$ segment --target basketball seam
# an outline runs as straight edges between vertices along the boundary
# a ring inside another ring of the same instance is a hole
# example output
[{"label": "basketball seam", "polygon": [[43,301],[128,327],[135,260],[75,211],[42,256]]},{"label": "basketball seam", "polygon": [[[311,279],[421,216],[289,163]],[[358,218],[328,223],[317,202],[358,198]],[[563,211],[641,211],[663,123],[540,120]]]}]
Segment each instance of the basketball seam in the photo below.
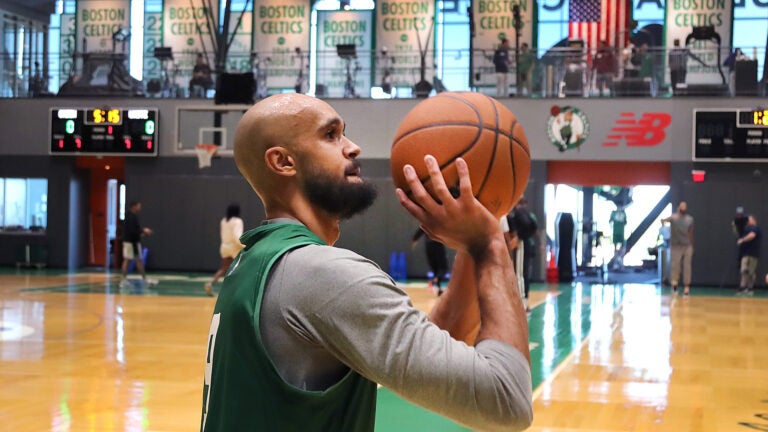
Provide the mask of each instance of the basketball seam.
[{"label": "basketball seam", "polygon": [[[416,128],[411,130],[397,138],[393,141],[397,142],[406,137],[414,133],[435,127],[452,126],[465,126],[478,127],[480,132],[471,145],[475,144],[480,135],[483,130],[488,130],[504,136],[519,145],[526,154],[530,157],[530,150],[525,148],[521,143],[513,134],[513,132],[507,133],[497,128],[488,128],[481,124],[465,122],[443,122],[439,123],[431,123],[428,125]],[[514,120],[513,126],[517,124],[517,119]]]},{"label": "basketball seam", "polygon": [[[456,158],[461,157],[469,151],[479,140],[485,127],[482,121],[482,117],[476,107],[471,103],[465,99],[452,96],[453,95],[444,95],[444,97],[460,101],[469,107],[475,114],[479,121],[475,124],[467,123],[464,125],[470,125],[478,128],[478,132],[472,142],[463,151],[456,155],[443,165],[439,166],[440,172],[454,162]],[[423,185],[426,182],[431,181],[431,177],[428,173],[424,179],[420,179]],[[421,129],[427,129],[430,127],[418,128]],[[402,136],[405,136],[412,132],[409,133]]]},{"label": "basketball seam", "polygon": [[499,115],[498,110],[494,101],[490,97],[486,96],[487,101],[490,103],[493,109],[495,122],[494,139],[491,155],[490,159],[487,166],[485,170],[485,175],[478,189],[476,196],[480,196],[484,189],[490,176],[490,172],[495,160],[498,147],[499,133],[498,129],[499,127]]}]

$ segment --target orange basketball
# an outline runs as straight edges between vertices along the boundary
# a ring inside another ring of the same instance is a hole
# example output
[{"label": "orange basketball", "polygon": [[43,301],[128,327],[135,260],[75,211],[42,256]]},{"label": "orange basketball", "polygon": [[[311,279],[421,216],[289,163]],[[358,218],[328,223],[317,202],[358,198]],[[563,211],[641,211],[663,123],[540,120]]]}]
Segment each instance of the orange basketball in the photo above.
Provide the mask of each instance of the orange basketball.
[{"label": "orange basketball", "polygon": [[512,112],[496,100],[483,94],[471,92],[444,92],[421,102],[408,113],[396,131],[391,153],[391,172],[396,186],[409,193],[402,169],[405,164],[411,164],[428,191],[432,192],[429,176],[424,161],[424,155],[431,154],[436,158],[447,184],[453,190],[458,191],[458,176],[454,161],[459,157],[464,158],[468,165],[474,196],[497,217],[507,214],[523,194],[530,175],[530,154],[528,142],[522,127]]}]

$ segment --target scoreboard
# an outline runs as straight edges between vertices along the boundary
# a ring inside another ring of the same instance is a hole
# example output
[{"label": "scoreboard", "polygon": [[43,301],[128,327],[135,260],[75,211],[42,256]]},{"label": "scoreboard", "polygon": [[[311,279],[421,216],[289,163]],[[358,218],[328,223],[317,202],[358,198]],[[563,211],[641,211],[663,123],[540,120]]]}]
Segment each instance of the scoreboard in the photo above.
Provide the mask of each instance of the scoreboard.
[{"label": "scoreboard", "polygon": [[768,109],[726,109],[715,108],[711,109],[694,109],[693,124],[693,161],[760,162],[768,161]]},{"label": "scoreboard", "polygon": [[90,155],[157,156],[158,112],[157,108],[129,108],[95,107],[93,108],[52,108],[50,116],[50,130],[49,155]]}]

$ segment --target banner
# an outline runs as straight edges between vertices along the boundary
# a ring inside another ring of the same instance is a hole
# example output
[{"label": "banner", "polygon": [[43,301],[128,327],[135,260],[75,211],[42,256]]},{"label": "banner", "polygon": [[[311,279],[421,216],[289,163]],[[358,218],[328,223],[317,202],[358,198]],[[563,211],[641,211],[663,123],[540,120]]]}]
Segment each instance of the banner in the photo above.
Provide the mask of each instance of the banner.
[{"label": "banner", "polygon": [[425,80],[432,83],[434,75],[434,60],[435,4],[433,0],[385,0],[377,4],[377,25],[376,29],[377,49],[376,84],[381,83],[386,64],[391,63],[392,69],[391,84],[397,87],[411,87],[421,79],[421,66],[420,45],[425,52]]},{"label": "banner", "polygon": [[[325,96],[332,97],[370,97],[371,73],[370,75],[373,25],[372,11],[367,10],[359,11],[319,11],[317,26],[317,84],[325,87]],[[337,52],[337,45],[351,45],[355,47],[356,58],[342,59]]]},{"label": "banner", "polygon": [[489,86],[495,87],[495,69],[492,61],[494,52],[503,37],[510,41],[510,60],[512,64],[510,68],[510,83],[514,83],[515,71],[514,53],[516,33],[513,23],[512,9],[514,5],[519,5],[521,20],[523,24],[521,31],[520,44],[527,43],[529,47],[534,48],[533,37],[533,17],[535,5],[533,0],[481,0],[474,2],[472,17],[474,22],[475,36],[473,42],[473,57],[472,62],[474,79],[473,84],[478,87]]},{"label": "banner", "polygon": [[253,45],[259,57],[262,71],[266,70],[267,80],[266,85],[270,88],[295,88],[299,83],[304,93],[307,89],[308,68],[309,64],[308,57],[310,34],[310,2],[303,0],[255,0],[254,4]]},{"label": "banner", "polygon": [[163,46],[163,36],[162,13],[145,13],[144,18],[144,34],[143,73],[143,78],[146,83],[152,79],[162,79],[162,62],[158,59],[154,57],[154,48]]},{"label": "banner", "polygon": [[252,46],[253,14],[249,10],[244,12],[233,12],[230,21],[230,27],[229,38],[234,36],[229,50],[226,68],[228,72],[249,72],[252,70],[251,51]]},{"label": "banner", "polygon": [[[734,2],[730,0],[708,0],[704,1],[682,0],[668,0],[666,5],[665,36],[665,45],[667,52],[673,48],[674,40],[678,39],[681,47],[690,49],[690,53],[702,60],[706,67],[689,55],[687,63],[687,69],[686,84],[721,84],[722,80],[718,66],[717,49],[721,49],[720,64],[727,56],[731,45],[733,8]],[[686,46],[686,39],[693,31],[693,27],[712,26],[721,39],[720,48],[715,40],[691,40],[690,44]],[[664,62],[666,69],[666,82],[670,82],[667,57]]]},{"label": "banner", "polygon": [[75,71],[73,69],[75,65],[73,57],[76,45],[76,20],[74,14],[62,14],[60,24],[60,46],[59,69],[59,86],[63,85]]},{"label": "banner", "polygon": [[[130,0],[78,0],[76,4],[77,28],[77,49],[79,53],[96,52],[113,52],[113,35],[120,30],[130,31]],[[122,43],[118,43],[117,48],[118,52],[122,52]],[[126,40],[126,51],[129,46]]]},{"label": "banner", "polygon": [[171,47],[174,57],[174,67],[183,72],[190,74],[195,64],[196,55],[200,53],[204,55],[205,59],[212,69],[214,68],[215,27],[218,21],[218,9],[211,10],[204,6],[203,0],[165,0],[163,14],[163,43],[165,47]]}]

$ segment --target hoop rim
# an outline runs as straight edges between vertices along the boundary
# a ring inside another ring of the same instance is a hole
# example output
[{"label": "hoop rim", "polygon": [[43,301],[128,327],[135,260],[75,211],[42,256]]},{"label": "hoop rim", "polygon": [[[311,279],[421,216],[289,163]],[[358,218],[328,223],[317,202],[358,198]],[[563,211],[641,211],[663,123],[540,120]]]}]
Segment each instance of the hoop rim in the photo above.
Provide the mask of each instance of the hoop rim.
[{"label": "hoop rim", "polygon": [[211,154],[213,154],[217,152],[220,146],[219,146],[215,144],[205,143],[195,144],[195,150],[199,152],[205,152]]}]

